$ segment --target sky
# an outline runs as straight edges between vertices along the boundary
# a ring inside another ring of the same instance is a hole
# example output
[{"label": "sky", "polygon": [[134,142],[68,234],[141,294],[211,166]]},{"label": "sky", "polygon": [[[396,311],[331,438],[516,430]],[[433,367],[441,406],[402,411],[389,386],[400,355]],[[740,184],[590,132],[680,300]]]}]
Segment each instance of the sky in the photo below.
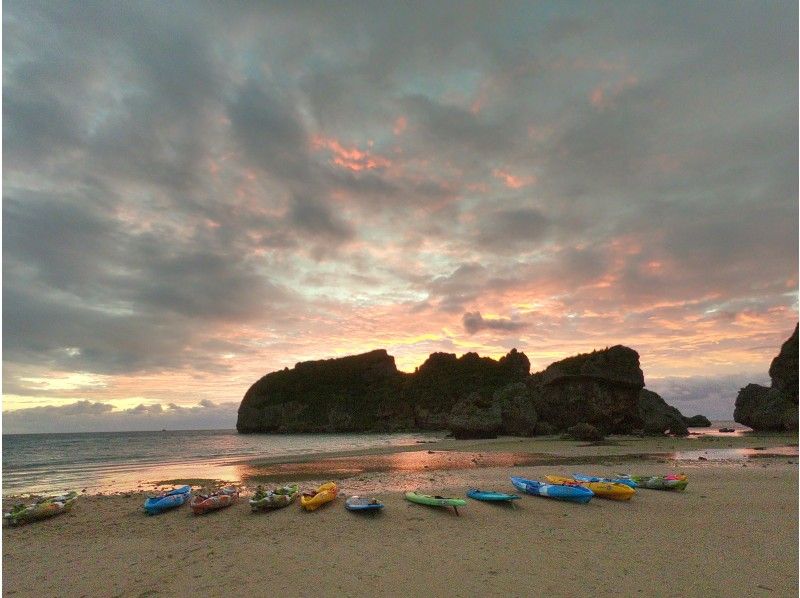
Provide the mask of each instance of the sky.
[{"label": "sky", "polygon": [[797,2],[434,2],[415,6],[392,2],[42,2],[11,0],[3,6],[3,432],[234,427],[237,404],[252,383],[266,373],[305,361],[386,348],[403,371],[413,371],[432,351],[499,357],[515,347],[529,355],[533,372],[572,354],[624,343],[639,352],[647,386],[686,413],[730,419],[737,390],[749,382],[768,383],[768,366],[798,319],[798,11]]}]

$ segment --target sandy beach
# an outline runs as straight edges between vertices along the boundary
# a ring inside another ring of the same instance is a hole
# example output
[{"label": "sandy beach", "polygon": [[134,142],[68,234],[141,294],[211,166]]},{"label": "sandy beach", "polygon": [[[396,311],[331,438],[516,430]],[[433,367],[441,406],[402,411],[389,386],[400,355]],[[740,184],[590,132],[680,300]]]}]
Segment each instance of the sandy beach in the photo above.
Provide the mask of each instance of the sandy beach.
[{"label": "sandy beach", "polygon": [[[507,479],[513,474],[533,478],[585,470],[607,475],[619,470],[660,473],[676,470],[678,462],[657,458],[616,460],[626,453],[641,454],[688,443],[691,448],[738,446],[784,446],[793,440],[785,435],[753,439],[728,438],[702,443],[671,438],[623,441],[611,446],[588,446],[558,440],[546,441],[508,439],[455,443],[459,449],[489,455],[494,451],[557,450],[566,455],[599,450],[601,457],[577,459],[577,464],[499,466],[398,471],[366,471],[340,479],[341,497],[314,513],[304,513],[297,503],[276,512],[251,514],[246,501],[253,485],[245,485],[243,500],[229,509],[196,518],[186,506],[154,518],[141,512],[142,493],[81,497],[71,513],[31,525],[3,530],[3,595],[26,596],[154,596],[207,595],[358,596],[401,595],[472,596],[479,592],[514,596],[542,595],[571,596],[580,593],[632,596],[796,596],[798,583],[798,491],[797,458],[777,455],[738,462],[679,462],[691,481],[685,494],[642,490],[627,504],[595,498],[587,506],[525,496],[512,508],[470,501],[458,517],[452,512],[407,503],[400,491],[414,488],[461,496],[469,486],[513,491]],[[378,516],[360,516],[344,510],[343,497],[373,488],[387,506]],[[445,441],[416,452],[434,455],[455,441]]]}]

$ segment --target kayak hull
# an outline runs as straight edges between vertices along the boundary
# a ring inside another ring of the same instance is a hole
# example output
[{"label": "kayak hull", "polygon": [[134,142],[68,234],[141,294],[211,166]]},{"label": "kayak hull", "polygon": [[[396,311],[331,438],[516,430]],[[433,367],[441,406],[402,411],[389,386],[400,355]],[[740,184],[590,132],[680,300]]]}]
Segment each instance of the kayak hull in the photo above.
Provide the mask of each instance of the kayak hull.
[{"label": "kayak hull", "polygon": [[464,506],[467,504],[465,500],[459,498],[436,496],[428,495],[411,491],[405,493],[405,498],[411,502],[428,506],[447,507],[457,507]]},{"label": "kayak hull", "polygon": [[249,504],[253,512],[276,509],[285,507],[294,502],[300,493],[299,487],[296,483],[276,488],[268,491],[261,488],[257,489],[256,494],[249,500]]},{"label": "kayak hull", "polygon": [[239,493],[237,489],[233,487],[225,487],[214,493],[206,496],[200,495],[193,496],[190,502],[190,507],[195,515],[201,515],[216,510],[228,507],[238,501]]},{"label": "kayak hull", "polygon": [[578,486],[568,486],[548,484],[519,477],[512,477],[511,480],[513,485],[519,490],[535,496],[540,496],[565,501],[574,502],[582,504],[588,503],[594,495],[592,491],[586,488]]},{"label": "kayak hull", "polygon": [[338,493],[338,489],[335,483],[330,482],[320,486],[314,493],[303,493],[300,498],[301,507],[308,511],[313,511],[325,504],[334,500]]},{"label": "kayak hull", "polygon": [[384,508],[384,504],[375,498],[371,498],[355,496],[350,496],[345,502],[345,509],[352,511],[379,511]]},{"label": "kayak hull", "polygon": [[671,474],[664,476],[625,476],[635,482],[640,487],[657,490],[676,491],[680,492],[685,491],[688,484],[688,480],[686,476],[682,474]]},{"label": "kayak hull", "polygon": [[71,510],[74,503],[78,496],[77,492],[72,491],[68,494],[45,498],[15,511],[14,510],[4,515],[4,519],[12,526],[16,526],[46,519]]},{"label": "kayak hull", "polygon": [[481,501],[490,502],[508,502],[520,499],[518,495],[489,491],[484,491],[473,488],[467,491],[466,495],[470,498]]},{"label": "kayak hull", "polygon": [[636,491],[628,485],[618,483],[581,481],[562,476],[549,475],[545,477],[548,483],[569,486],[580,486],[589,489],[598,497],[621,501],[630,500]]},{"label": "kayak hull", "polygon": [[593,482],[601,482],[618,483],[626,485],[634,489],[638,487],[638,484],[630,478],[621,477],[605,478],[606,477],[591,476],[584,474],[577,474],[572,474],[573,479],[580,481]]},{"label": "kayak hull", "polygon": [[191,491],[190,485],[177,488],[154,497],[150,497],[145,500],[144,507],[145,512],[150,515],[156,515],[180,506],[189,500]]}]

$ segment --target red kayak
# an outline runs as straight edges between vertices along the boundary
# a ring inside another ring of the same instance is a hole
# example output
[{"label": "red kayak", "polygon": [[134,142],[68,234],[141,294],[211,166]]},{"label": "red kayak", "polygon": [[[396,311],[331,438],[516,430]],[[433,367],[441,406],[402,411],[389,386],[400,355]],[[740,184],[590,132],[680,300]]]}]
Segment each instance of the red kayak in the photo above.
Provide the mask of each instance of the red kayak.
[{"label": "red kayak", "polygon": [[198,515],[230,506],[238,500],[239,496],[239,492],[235,487],[227,486],[209,494],[197,494],[193,496],[190,502],[190,506],[195,515]]}]

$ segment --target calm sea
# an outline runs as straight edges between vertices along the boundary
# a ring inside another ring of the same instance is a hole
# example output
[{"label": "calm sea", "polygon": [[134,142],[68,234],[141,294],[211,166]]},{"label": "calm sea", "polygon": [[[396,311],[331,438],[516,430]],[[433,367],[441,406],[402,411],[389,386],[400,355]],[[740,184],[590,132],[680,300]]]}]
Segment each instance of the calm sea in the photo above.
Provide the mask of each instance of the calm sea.
[{"label": "calm sea", "polygon": [[[46,493],[85,489],[89,493],[107,491],[150,490],[156,482],[185,478],[209,478],[234,482],[241,481],[250,470],[246,461],[269,458],[287,458],[372,448],[410,445],[442,438],[444,433],[258,435],[240,435],[233,430],[132,432],[2,435],[2,496],[30,493]],[[735,436],[747,434],[750,429],[733,422],[713,422],[712,428],[692,428],[692,439],[708,435]],[[701,453],[704,458],[736,459],[748,456],[739,449],[731,449],[728,454],[704,445],[696,451],[686,451],[674,457],[696,460]],[[718,427],[735,428],[735,433],[719,433]]]},{"label": "calm sea", "polygon": [[379,447],[411,445],[421,441],[441,438],[442,434],[344,434],[240,435],[234,430],[210,430],[206,431],[180,431],[2,435],[2,492],[4,496],[26,493],[41,493],[85,488],[90,491],[150,489],[155,481],[179,478],[210,478],[237,481],[244,466],[240,461],[256,458],[286,457]]}]

